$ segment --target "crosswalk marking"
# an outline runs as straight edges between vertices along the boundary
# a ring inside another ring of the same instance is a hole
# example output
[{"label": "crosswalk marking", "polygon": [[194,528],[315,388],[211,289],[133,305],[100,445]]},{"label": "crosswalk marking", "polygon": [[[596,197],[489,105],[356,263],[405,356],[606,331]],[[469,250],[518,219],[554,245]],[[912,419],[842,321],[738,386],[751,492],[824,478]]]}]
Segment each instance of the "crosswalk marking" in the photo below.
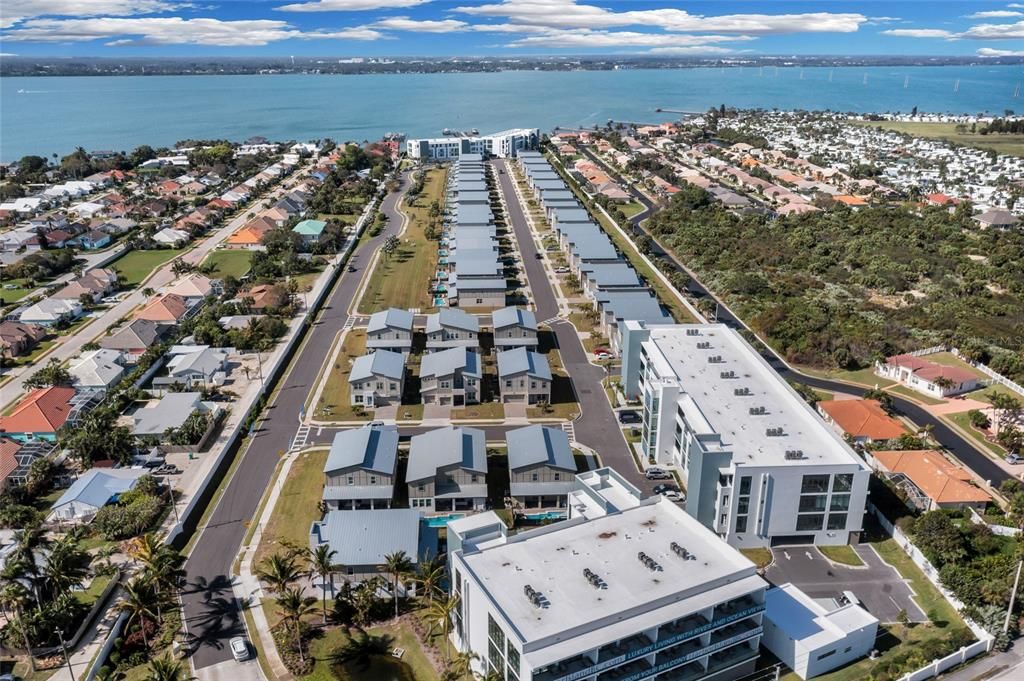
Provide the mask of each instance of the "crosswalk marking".
[{"label": "crosswalk marking", "polygon": [[562,321],[561,317],[555,316],[541,322],[541,324],[550,326],[555,323]]},{"label": "crosswalk marking", "polygon": [[289,451],[292,452],[299,450],[305,447],[307,443],[311,429],[310,425],[301,425],[297,430]]},{"label": "crosswalk marking", "polygon": [[348,316],[343,326],[342,325],[342,330],[347,330],[353,328],[357,319],[353,316]]},{"label": "crosswalk marking", "polygon": [[569,441],[575,441],[574,423],[570,421],[568,422],[564,422],[561,424],[562,430],[567,434]]}]

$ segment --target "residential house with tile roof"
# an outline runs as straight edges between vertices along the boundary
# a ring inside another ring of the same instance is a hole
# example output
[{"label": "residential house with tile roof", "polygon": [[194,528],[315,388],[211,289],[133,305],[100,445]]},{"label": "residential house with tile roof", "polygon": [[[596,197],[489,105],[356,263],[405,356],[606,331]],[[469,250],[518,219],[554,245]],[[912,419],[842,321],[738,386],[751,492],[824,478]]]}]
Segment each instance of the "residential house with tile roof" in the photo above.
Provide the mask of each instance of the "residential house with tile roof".
[{"label": "residential house with tile roof", "polygon": [[9,415],[0,417],[0,433],[9,438],[22,442],[35,439],[55,441],[56,433],[67,421],[72,411],[72,402],[76,395],[75,388],[59,386],[35,389],[19,402]]},{"label": "residential house with tile roof", "polygon": [[119,329],[101,339],[98,343],[101,348],[122,351],[126,361],[133,363],[150,347],[165,340],[170,335],[171,327],[148,319],[135,319]]},{"label": "residential house with tile roof", "polygon": [[974,483],[969,473],[950,461],[939,452],[932,450],[872,450],[869,457],[876,463],[875,468],[885,472],[893,483],[907,492],[908,500],[923,511],[943,509],[955,509],[972,508],[982,513],[992,500],[991,496]]},{"label": "residential house with tile roof", "polygon": [[5,357],[17,357],[31,352],[47,335],[46,329],[41,326],[12,321],[0,321],[0,353]]},{"label": "residential house with tile roof", "polygon": [[885,412],[877,400],[863,399],[840,399],[819,401],[816,407],[823,418],[838,431],[860,444],[870,444],[876,442],[885,442],[897,439],[908,432],[904,425]]},{"label": "residential house with tile roof", "polygon": [[981,374],[961,366],[950,366],[927,359],[927,356],[917,356],[909,354],[902,354],[889,357],[884,361],[876,364],[875,373],[922,393],[939,399],[977,389],[981,384]]},{"label": "residential house with tile roof", "polygon": [[184,318],[189,309],[187,301],[180,296],[170,293],[166,293],[156,297],[134,315],[134,319],[143,319],[165,324],[176,324]]}]

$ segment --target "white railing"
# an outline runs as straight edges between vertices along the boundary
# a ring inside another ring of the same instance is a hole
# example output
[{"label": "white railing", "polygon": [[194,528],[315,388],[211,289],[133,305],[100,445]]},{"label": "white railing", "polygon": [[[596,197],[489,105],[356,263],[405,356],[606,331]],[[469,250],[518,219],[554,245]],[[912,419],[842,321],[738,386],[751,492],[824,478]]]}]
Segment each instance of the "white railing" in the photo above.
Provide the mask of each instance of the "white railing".
[{"label": "white railing", "polygon": [[982,516],[976,512],[973,508],[969,508],[971,515],[971,519],[972,523],[985,525],[995,534],[999,536],[1010,537],[1015,537],[1021,534],[1021,529],[1014,527],[990,523]]},{"label": "white railing", "polygon": [[1024,397],[1024,386],[1011,380],[982,363],[972,361],[962,356],[956,348],[951,348],[951,353],[970,364],[989,377],[995,382],[1003,385]]}]

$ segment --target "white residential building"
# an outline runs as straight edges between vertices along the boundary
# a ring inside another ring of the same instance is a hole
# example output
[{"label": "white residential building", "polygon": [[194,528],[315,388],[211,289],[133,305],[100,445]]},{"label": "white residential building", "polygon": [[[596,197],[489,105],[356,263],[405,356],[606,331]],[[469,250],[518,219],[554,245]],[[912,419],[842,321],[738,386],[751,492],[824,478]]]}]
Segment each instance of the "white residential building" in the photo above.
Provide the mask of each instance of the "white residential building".
[{"label": "white residential building", "polygon": [[452,638],[459,651],[474,653],[473,671],[521,681],[570,681],[663,679],[729,681],[754,671],[762,629],[766,582],[758,576],[754,565],[671,501],[655,496],[641,501],[639,492],[609,468],[577,475],[578,489],[569,496],[571,519],[509,537],[504,524],[492,511],[447,523],[453,593],[459,597]]},{"label": "white residential building", "polygon": [[411,158],[434,159],[454,159],[466,154],[488,155],[504,158],[515,157],[520,150],[535,149],[540,139],[540,129],[512,129],[482,136],[477,135],[467,136],[451,136],[427,139],[411,139],[406,142],[407,153]]},{"label": "white residential building", "polygon": [[797,544],[840,545],[856,540],[861,530],[870,473],[866,465],[846,444],[738,333],[721,324],[651,326],[629,323],[623,328],[623,383],[628,395],[637,395],[643,404],[641,453],[661,465],[679,467],[687,490],[687,512],[737,548]]}]

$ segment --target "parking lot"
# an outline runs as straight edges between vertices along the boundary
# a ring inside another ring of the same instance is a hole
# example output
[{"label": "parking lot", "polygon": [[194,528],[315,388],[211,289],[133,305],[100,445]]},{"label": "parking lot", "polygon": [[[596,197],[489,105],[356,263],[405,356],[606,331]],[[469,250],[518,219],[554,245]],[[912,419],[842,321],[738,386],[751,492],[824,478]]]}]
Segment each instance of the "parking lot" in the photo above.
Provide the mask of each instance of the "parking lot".
[{"label": "parking lot", "polygon": [[839,596],[844,591],[850,591],[860,600],[863,606],[883,623],[896,621],[900,610],[906,610],[909,620],[915,622],[927,622],[928,618],[914,600],[912,589],[892,567],[884,563],[868,544],[852,546],[865,565],[861,567],[849,567],[831,563],[812,546],[785,547],[772,549],[774,563],[767,569],[766,577],[771,583],[777,585],[791,582],[814,598],[827,598]]}]

